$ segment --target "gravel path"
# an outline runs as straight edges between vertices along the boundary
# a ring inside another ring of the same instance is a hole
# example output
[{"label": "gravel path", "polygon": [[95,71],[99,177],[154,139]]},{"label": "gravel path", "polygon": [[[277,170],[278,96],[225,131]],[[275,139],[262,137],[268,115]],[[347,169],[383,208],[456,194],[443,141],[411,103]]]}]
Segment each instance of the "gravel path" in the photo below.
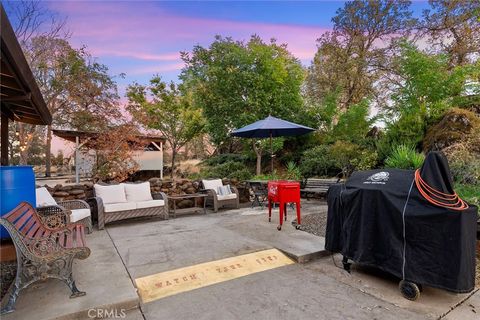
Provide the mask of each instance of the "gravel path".
[{"label": "gravel path", "polygon": [[2,299],[3,298],[14,279],[16,274],[16,261],[10,261],[8,262],[4,262],[0,263],[0,290],[1,288],[0,299]]},{"label": "gravel path", "polygon": [[[302,223],[299,229],[306,232],[319,236],[325,237],[326,232],[327,216],[327,211],[320,211],[322,212],[309,214],[302,217]],[[291,223],[296,225],[296,219]]]}]

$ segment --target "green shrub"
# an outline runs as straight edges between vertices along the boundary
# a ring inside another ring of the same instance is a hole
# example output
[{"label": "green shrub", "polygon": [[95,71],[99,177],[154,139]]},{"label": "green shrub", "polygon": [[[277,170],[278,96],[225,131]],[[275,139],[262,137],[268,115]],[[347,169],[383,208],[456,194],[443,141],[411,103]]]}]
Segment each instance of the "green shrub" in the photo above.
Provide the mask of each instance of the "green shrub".
[{"label": "green shrub", "polygon": [[362,146],[346,141],[339,140],[332,145],[320,145],[304,152],[299,168],[302,178],[316,177],[328,177],[335,176],[342,172],[348,176],[355,170],[367,170],[375,167],[378,161],[378,157],[376,152]]},{"label": "green shrub", "polygon": [[377,153],[368,149],[362,147],[353,143],[346,141],[337,141],[330,147],[331,158],[336,167],[337,174],[341,172],[348,177],[354,170],[366,170],[370,169],[376,165],[377,161]]},{"label": "green shrub", "polygon": [[450,168],[455,182],[459,184],[463,184],[480,185],[480,153],[470,149],[471,144],[468,145],[461,143],[450,147],[443,150],[448,159]]},{"label": "green shrub", "polygon": [[330,155],[330,147],[326,145],[320,145],[315,147],[304,152],[300,164],[299,169],[302,177],[306,178],[318,176],[319,177],[324,176],[335,175],[336,166],[333,160]]},{"label": "green shrub", "polygon": [[228,162],[244,162],[246,161],[246,157],[244,155],[238,154],[226,153],[228,154],[221,154],[214,156],[211,157],[203,161],[204,164],[208,166],[215,166]]},{"label": "green shrub", "polygon": [[422,166],[425,156],[423,153],[418,153],[414,147],[409,146],[401,144],[394,147],[392,152],[385,161],[385,167],[389,168],[408,169],[416,169]]},{"label": "green shrub", "polygon": [[272,180],[279,180],[280,178],[280,177],[275,170],[274,173],[270,174],[264,174],[256,175],[251,178],[253,180],[267,181]]},{"label": "green shrub", "polygon": [[286,166],[286,172],[283,177],[284,179],[289,180],[297,180],[297,181],[301,179],[301,172],[299,168],[294,161],[289,161]]},{"label": "green shrub", "polygon": [[247,180],[251,178],[253,174],[252,174],[251,170],[248,169],[246,165],[240,162],[228,161],[217,165],[205,168],[202,170],[200,175],[204,178],[235,178],[241,180]]},{"label": "green shrub", "polygon": [[471,204],[473,204],[477,206],[480,206],[480,184],[478,185],[455,184],[455,190],[460,197],[461,198]]}]

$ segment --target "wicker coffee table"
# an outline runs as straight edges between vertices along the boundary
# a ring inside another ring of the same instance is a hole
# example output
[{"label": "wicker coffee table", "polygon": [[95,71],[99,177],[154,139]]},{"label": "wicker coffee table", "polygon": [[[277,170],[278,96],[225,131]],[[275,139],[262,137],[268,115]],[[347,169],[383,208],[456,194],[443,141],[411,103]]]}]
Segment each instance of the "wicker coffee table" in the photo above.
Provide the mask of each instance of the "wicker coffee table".
[{"label": "wicker coffee table", "polygon": [[[173,208],[168,210],[168,214],[173,213],[173,217],[176,218],[176,213],[191,213],[202,212],[206,215],[205,199],[208,195],[207,194],[195,193],[196,194],[176,195],[168,196],[168,200],[172,202]],[[177,201],[186,200],[190,199],[194,201],[194,206],[189,208],[177,209],[176,204]]]}]

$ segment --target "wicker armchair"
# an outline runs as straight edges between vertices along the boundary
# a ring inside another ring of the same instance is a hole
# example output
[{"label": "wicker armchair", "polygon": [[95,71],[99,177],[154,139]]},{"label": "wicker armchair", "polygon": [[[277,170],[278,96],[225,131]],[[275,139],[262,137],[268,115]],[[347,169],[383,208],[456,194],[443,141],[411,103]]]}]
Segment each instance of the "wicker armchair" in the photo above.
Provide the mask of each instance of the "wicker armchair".
[{"label": "wicker armchair", "polygon": [[41,187],[36,189],[37,212],[48,226],[54,225],[58,225],[59,222],[62,222],[64,226],[70,223],[80,223],[84,225],[88,233],[91,233],[93,229],[92,227],[91,210],[89,204],[82,200],[76,200],[60,201],[58,202],[53,198],[45,187]]},{"label": "wicker armchair", "polygon": [[209,196],[205,199],[206,203],[206,206],[213,206],[214,212],[218,212],[219,208],[227,206],[232,206],[238,209],[239,207],[239,192],[234,186],[230,186],[233,193],[226,196],[218,195],[216,187],[224,185],[223,184],[220,178],[215,180],[202,180],[202,188],[204,188],[199,191],[205,193]]},{"label": "wicker armchair", "polygon": [[[51,212],[49,221],[50,225],[45,224],[32,206],[23,201],[19,206],[0,218],[0,223],[9,233],[15,246],[17,259],[17,270],[15,280],[10,287],[5,297],[6,304],[2,306],[1,314],[9,313],[14,311],[16,300],[20,291],[36,281],[54,278],[64,281],[71,290],[71,298],[82,296],[86,293],[79,291],[73,278],[72,267],[74,259],[86,259],[90,254],[90,250],[86,245],[83,224],[71,224],[65,225],[62,220],[64,217],[63,212],[55,213]],[[56,214],[60,217],[53,218]],[[59,222],[56,226],[54,222]]]},{"label": "wicker armchair", "polygon": [[[90,210],[90,207],[88,203],[82,200],[70,200],[66,201],[61,201],[57,202],[57,205],[54,205],[42,207],[37,207],[37,211],[41,217],[45,224],[49,226],[57,224],[59,219],[64,223],[64,227],[67,224],[73,223],[71,218],[72,214],[72,210],[79,209],[86,209]],[[84,225],[87,230],[87,233],[90,234],[93,230],[91,215],[74,222],[75,223],[79,223]]]}]

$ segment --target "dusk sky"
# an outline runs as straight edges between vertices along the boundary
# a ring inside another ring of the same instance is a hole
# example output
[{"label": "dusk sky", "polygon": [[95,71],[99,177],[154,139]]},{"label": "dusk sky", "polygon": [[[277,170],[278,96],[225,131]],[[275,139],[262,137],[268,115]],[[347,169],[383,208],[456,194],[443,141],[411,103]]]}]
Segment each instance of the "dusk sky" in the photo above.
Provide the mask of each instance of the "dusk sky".
[{"label": "dusk sky", "polygon": [[[344,6],[342,1],[291,2],[281,1],[256,2],[250,1],[239,2],[201,1],[176,2],[156,1],[108,1],[60,2],[56,1],[48,4],[52,10],[67,18],[67,25],[72,33],[71,42],[75,47],[86,45],[89,51],[102,63],[108,66],[112,74],[126,73],[126,79],[117,79],[122,95],[126,86],[134,81],[145,84],[156,72],[166,80],[176,80],[183,65],[179,55],[179,51],[190,51],[196,43],[207,47],[213,40],[215,35],[230,36],[237,40],[248,40],[251,34],[257,34],[267,41],[271,38],[276,38],[279,42],[288,44],[289,50],[307,66],[315,55],[317,38],[332,27],[331,20],[338,8]],[[417,16],[429,5],[425,2],[414,2],[412,8]]]},{"label": "dusk sky", "polygon": [[[179,51],[190,51],[196,43],[207,47],[213,40],[215,35],[230,36],[237,40],[248,40],[252,34],[257,34],[267,41],[272,38],[276,38],[278,42],[287,44],[290,51],[301,60],[304,66],[308,66],[316,51],[316,41],[322,33],[332,28],[331,20],[337,9],[343,6],[343,1],[294,1],[270,1],[264,2],[244,1],[240,2],[202,1],[67,1],[46,2],[51,10],[67,18],[67,26],[72,35],[69,42],[75,47],[86,46],[91,54],[101,63],[107,65],[112,75],[126,74],[125,78],[116,77],[123,104],[126,100],[125,91],[127,86],[135,81],[146,85],[153,74],[160,74],[163,79],[176,81],[183,65],[179,55]],[[416,17],[429,5],[426,1],[414,1],[411,7]],[[65,153],[70,153],[71,146],[55,139],[53,152],[66,148]]]}]

